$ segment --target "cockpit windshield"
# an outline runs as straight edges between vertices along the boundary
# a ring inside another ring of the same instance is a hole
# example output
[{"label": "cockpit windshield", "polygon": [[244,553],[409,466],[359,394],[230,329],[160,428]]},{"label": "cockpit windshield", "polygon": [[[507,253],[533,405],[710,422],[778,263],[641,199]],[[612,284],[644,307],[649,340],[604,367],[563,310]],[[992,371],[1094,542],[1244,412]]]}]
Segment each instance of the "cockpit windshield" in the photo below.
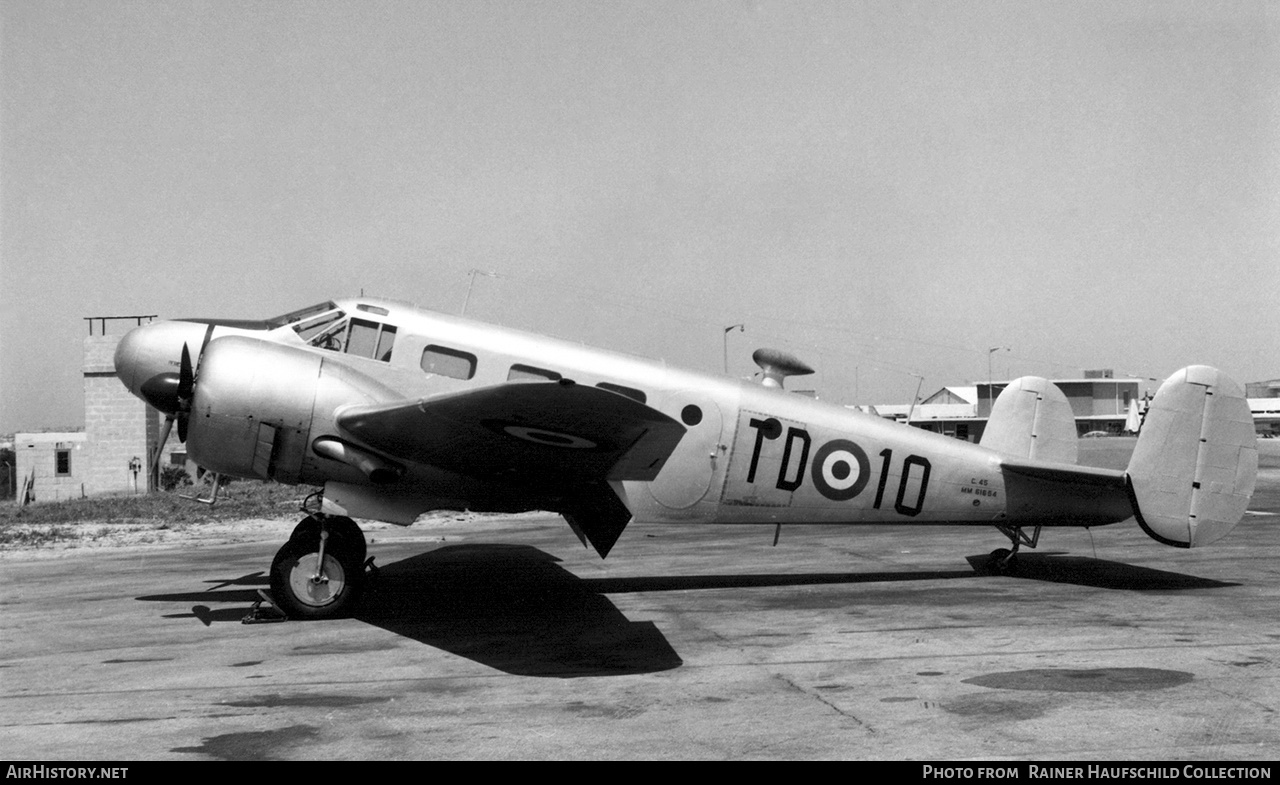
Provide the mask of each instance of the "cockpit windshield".
[{"label": "cockpit windshield", "polygon": [[270,329],[274,329],[306,320],[310,317],[338,309],[333,301],[328,301],[291,312],[265,320]]}]

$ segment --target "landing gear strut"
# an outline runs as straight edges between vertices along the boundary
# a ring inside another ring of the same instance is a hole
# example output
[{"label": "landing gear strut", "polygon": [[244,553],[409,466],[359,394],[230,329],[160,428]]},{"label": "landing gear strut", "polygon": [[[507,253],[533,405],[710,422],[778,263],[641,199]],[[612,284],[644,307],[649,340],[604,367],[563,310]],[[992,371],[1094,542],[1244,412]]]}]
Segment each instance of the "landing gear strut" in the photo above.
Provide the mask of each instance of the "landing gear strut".
[{"label": "landing gear strut", "polygon": [[334,618],[348,612],[358,599],[364,585],[367,548],[363,533],[350,518],[315,513],[300,522],[289,539],[276,554],[270,572],[271,595],[276,605],[291,618],[316,619]]},{"label": "landing gear strut", "polygon": [[1041,526],[1036,526],[1030,536],[1026,535],[1020,526],[998,525],[997,529],[1011,540],[1012,549],[1001,548],[992,551],[988,558],[987,565],[988,573],[992,575],[1009,575],[1015,572],[1017,564],[1017,556],[1020,546],[1024,544],[1033,549],[1036,547],[1041,530]]}]

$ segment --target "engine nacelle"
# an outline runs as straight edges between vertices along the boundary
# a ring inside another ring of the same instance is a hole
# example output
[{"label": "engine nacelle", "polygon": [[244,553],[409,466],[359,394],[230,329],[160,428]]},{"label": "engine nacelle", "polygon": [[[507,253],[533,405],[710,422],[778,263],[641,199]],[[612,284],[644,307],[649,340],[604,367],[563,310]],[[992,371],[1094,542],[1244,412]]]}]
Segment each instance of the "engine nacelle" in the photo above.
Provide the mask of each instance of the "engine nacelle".
[{"label": "engine nacelle", "polygon": [[211,341],[200,360],[189,423],[188,448],[191,459],[208,470],[239,477],[270,479],[288,484],[309,483],[321,484],[327,480],[367,481],[357,466],[316,455],[310,447],[312,440],[333,433],[333,412],[339,406],[354,403],[376,403],[397,399],[395,393],[382,384],[339,363],[328,362],[321,351],[236,336],[228,336]]}]

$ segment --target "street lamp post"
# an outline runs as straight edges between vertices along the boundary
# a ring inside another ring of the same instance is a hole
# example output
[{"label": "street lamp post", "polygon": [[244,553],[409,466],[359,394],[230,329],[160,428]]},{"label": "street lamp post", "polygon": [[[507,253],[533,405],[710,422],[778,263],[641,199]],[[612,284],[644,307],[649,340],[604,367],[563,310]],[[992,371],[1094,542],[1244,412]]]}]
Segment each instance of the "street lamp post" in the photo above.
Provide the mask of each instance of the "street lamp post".
[{"label": "street lamp post", "polygon": [[745,332],[745,325],[740,323],[733,325],[724,328],[723,335],[723,370],[726,376],[728,374],[727,347],[727,337],[729,333],[735,329],[737,329],[741,332]]}]

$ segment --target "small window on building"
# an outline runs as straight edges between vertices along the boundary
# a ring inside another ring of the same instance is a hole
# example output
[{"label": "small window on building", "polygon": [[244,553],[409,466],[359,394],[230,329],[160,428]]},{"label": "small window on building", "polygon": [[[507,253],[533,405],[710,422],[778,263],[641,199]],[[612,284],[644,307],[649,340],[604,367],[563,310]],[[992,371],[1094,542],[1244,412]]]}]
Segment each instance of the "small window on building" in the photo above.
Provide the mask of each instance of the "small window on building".
[{"label": "small window on building", "polygon": [[55,474],[58,476],[68,476],[72,474],[71,465],[71,449],[57,449],[55,452]]},{"label": "small window on building", "polygon": [[475,375],[477,358],[472,354],[449,348],[435,345],[430,345],[424,349],[421,361],[421,369],[427,373],[465,380],[469,380]]},{"label": "small window on building", "polygon": [[170,453],[169,462],[171,466],[185,467],[187,456],[185,452],[175,451]]},{"label": "small window on building", "polygon": [[626,396],[641,403],[646,403],[647,398],[646,394],[642,391],[624,386],[606,382],[601,382],[595,386],[603,389]]},{"label": "small window on building", "polygon": [[516,364],[511,367],[508,374],[508,381],[535,380],[543,380],[558,381],[563,377],[560,373],[531,366],[526,365]]}]

